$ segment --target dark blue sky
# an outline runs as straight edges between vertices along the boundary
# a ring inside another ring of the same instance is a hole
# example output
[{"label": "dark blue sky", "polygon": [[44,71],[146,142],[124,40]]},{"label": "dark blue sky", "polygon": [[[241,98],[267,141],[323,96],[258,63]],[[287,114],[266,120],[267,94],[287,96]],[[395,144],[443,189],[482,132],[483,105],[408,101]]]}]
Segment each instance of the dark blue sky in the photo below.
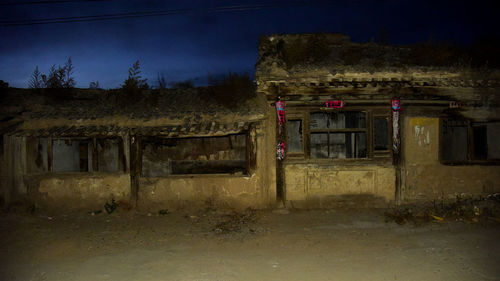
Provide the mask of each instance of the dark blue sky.
[{"label": "dark blue sky", "polygon": [[[98,80],[103,88],[116,88],[126,79],[128,69],[138,58],[144,76],[151,85],[155,86],[157,73],[163,73],[168,82],[190,79],[201,85],[205,83],[208,75],[216,76],[229,72],[247,72],[253,75],[259,35],[275,33],[340,32],[350,35],[353,41],[369,41],[372,37],[376,40],[382,28],[386,28],[389,42],[395,44],[404,44],[426,41],[431,37],[436,41],[451,41],[466,45],[483,36],[498,36],[497,24],[498,10],[493,6],[494,1],[408,1],[386,0],[370,1],[364,0],[342,1],[250,1],[236,0],[232,1],[112,0],[93,2],[75,2],[54,4],[4,5],[2,4],[28,1],[0,0],[0,80],[6,81],[13,87],[27,87],[27,82],[36,65],[45,74],[52,64],[62,64],[71,56],[75,69],[74,74],[78,87],[88,87],[89,82]],[[187,13],[172,15],[101,21],[18,26],[3,26],[9,21],[164,10],[189,9]],[[273,7],[263,9],[222,12],[211,12],[210,8],[240,5],[257,5],[275,3]]]}]

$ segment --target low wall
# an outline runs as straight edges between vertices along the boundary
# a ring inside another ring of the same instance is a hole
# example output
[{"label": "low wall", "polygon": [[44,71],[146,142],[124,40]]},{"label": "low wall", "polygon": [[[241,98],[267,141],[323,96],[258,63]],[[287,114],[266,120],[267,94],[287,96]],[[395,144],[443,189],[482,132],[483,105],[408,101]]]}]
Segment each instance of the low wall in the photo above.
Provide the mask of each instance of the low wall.
[{"label": "low wall", "polygon": [[32,202],[41,207],[50,209],[59,208],[63,208],[66,210],[87,210],[91,211],[96,210],[103,209],[104,204],[114,199],[117,201],[130,199],[130,176],[127,174],[116,174],[94,173],[85,174],[77,173],[67,173],[63,174],[35,175],[28,177],[29,198]]},{"label": "low wall", "polygon": [[207,205],[214,205],[235,208],[245,208],[249,207],[258,208],[266,207],[269,204],[260,179],[255,173],[251,176],[212,175],[174,176],[159,178],[141,178],[139,192],[138,208],[154,211],[162,209],[174,209],[188,207]]},{"label": "low wall", "polygon": [[394,201],[395,192],[395,171],[392,166],[370,165],[341,165],[293,164],[287,164],[284,168],[285,175],[286,195],[286,200],[297,206],[312,206],[317,205],[316,207],[328,206],[328,201],[336,202],[350,201],[363,205],[363,200],[368,205],[376,203],[372,200],[376,199],[377,203]]}]

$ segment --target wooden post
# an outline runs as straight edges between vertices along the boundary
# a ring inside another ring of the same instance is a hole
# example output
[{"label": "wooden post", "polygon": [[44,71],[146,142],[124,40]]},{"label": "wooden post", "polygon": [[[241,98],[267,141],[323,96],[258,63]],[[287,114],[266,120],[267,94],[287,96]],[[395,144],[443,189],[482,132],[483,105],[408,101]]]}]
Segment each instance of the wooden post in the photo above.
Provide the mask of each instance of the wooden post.
[{"label": "wooden post", "polygon": [[52,137],[48,137],[47,140],[47,164],[48,170],[49,172],[53,172],[53,141]]},{"label": "wooden post", "polygon": [[140,180],[141,168],[142,156],[141,141],[140,136],[136,136],[132,135],[130,138],[130,168],[131,198],[131,203],[137,208],[137,204]]},{"label": "wooden post", "polygon": [[93,172],[97,172],[99,171],[98,164],[99,166],[98,159],[98,145],[96,137],[93,137],[92,140],[92,170]]}]

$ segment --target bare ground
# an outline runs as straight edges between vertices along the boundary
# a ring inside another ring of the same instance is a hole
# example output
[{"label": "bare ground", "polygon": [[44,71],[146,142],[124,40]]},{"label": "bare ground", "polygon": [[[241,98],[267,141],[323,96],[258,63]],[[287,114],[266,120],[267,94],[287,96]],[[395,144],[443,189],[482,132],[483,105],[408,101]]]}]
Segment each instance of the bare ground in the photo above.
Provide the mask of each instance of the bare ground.
[{"label": "bare ground", "polygon": [[53,215],[12,213],[0,215],[0,280],[243,280],[500,280],[500,227],[497,221],[485,224],[465,222],[433,222],[418,226],[410,224],[401,225],[385,221],[382,210],[340,210],[292,211],[284,214],[268,211],[248,211],[244,213],[225,212],[209,209],[202,212],[177,211],[172,213],[147,215],[118,210],[110,215],[103,213],[95,215],[80,213],[68,215]]}]

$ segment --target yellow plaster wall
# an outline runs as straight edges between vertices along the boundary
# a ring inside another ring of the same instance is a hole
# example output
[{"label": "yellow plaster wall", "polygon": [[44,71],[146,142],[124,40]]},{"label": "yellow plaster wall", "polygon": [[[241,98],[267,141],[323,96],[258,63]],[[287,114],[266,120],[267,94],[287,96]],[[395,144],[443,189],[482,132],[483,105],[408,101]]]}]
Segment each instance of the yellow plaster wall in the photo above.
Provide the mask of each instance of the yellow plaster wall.
[{"label": "yellow plaster wall", "polygon": [[257,208],[263,208],[273,204],[276,200],[275,132],[274,127],[274,111],[270,108],[267,113],[268,117],[255,129],[250,132],[251,138],[255,138],[256,167],[248,176],[236,175],[189,175],[152,178],[141,178],[140,182],[138,206],[145,209],[154,210],[169,208],[177,208],[208,204],[215,204],[229,207],[240,208],[252,207]]},{"label": "yellow plaster wall", "polygon": [[105,203],[110,202],[113,198],[117,201],[130,199],[130,176],[127,174],[113,174],[95,173],[91,174],[69,173],[64,174],[55,174],[30,176],[29,182],[29,194],[32,200],[38,205],[48,208],[81,209],[95,210],[102,209]]},{"label": "yellow plaster wall", "polygon": [[261,192],[261,179],[255,174],[247,177],[241,176],[219,175],[176,176],[160,178],[142,178],[139,193],[139,199],[138,204],[140,208],[155,210],[170,208],[190,207],[195,205],[212,204],[237,208],[256,207],[261,207],[265,206],[265,201]]},{"label": "yellow plaster wall", "polygon": [[494,166],[468,165],[454,166],[444,165],[439,162],[439,118],[419,117],[404,117],[403,136],[404,161],[403,178],[403,199],[409,200],[422,199],[450,199],[462,194],[467,194],[474,195],[491,193],[500,191],[500,166]]},{"label": "yellow plaster wall", "polygon": [[286,164],[284,170],[285,170],[286,200],[308,200],[322,197],[348,195],[371,195],[384,198],[387,201],[393,201],[395,193],[395,171],[393,167],[390,167],[372,164],[360,165],[334,165],[298,164]]}]

